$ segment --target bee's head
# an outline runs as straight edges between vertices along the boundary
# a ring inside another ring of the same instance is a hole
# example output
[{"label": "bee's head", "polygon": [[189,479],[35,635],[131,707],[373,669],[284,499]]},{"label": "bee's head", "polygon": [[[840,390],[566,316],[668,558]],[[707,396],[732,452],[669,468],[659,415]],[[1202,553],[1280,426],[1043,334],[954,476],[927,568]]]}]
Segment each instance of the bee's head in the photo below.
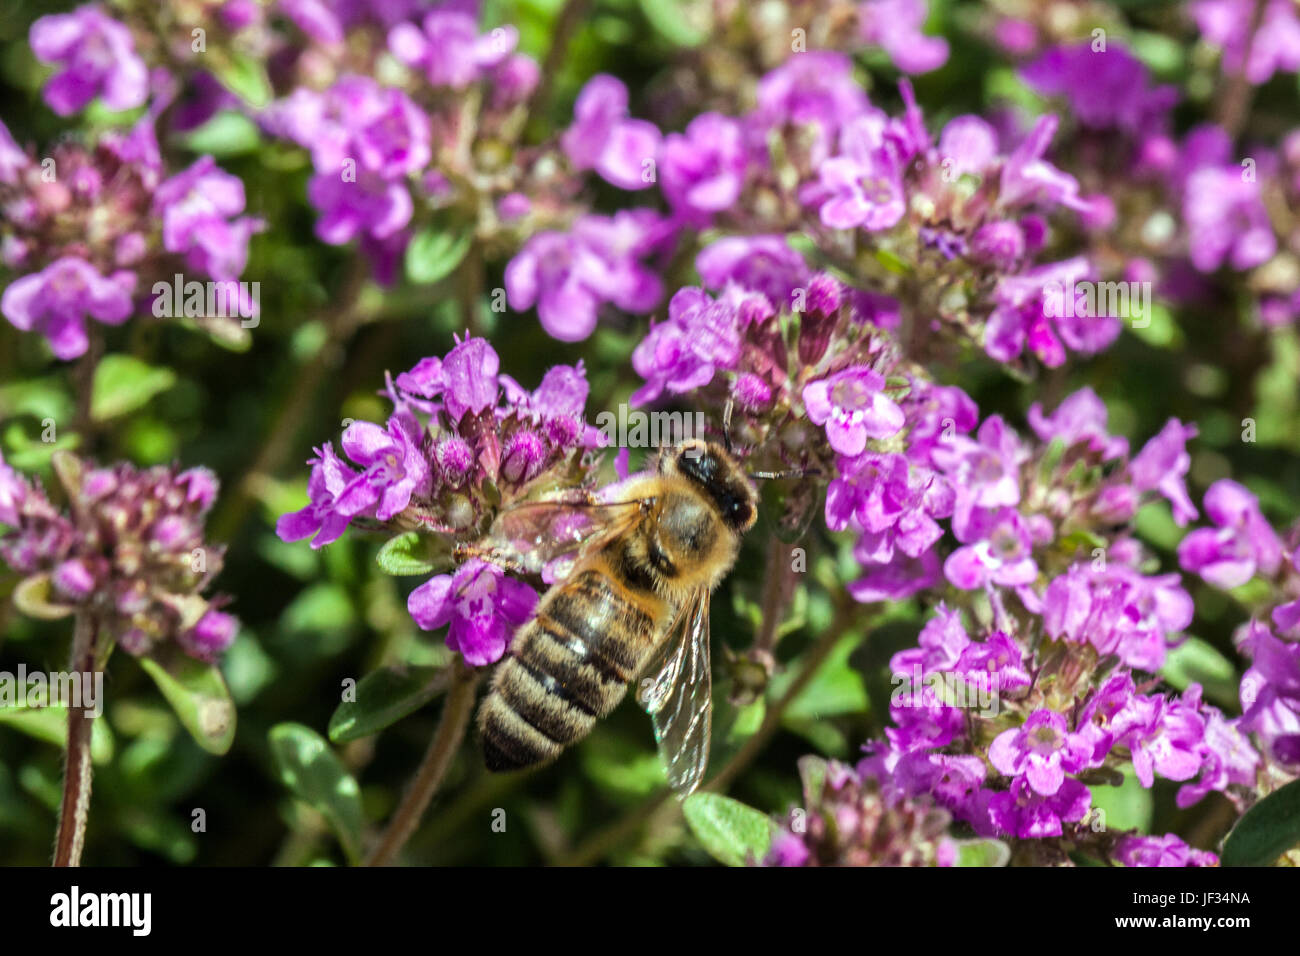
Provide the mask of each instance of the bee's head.
[{"label": "bee's head", "polygon": [[661,457],[658,470],[663,474],[677,474],[697,484],[717,507],[724,522],[738,532],[747,531],[755,522],[757,515],[757,495],[751,482],[734,459],[721,445],[700,439],[688,439],[675,446]]}]

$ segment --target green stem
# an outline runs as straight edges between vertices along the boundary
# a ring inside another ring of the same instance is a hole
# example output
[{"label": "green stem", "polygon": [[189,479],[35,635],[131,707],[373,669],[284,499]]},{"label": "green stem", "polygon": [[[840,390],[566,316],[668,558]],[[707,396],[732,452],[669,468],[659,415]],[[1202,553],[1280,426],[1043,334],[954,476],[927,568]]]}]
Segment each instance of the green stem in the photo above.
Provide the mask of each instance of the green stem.
[{"label": "green stem", "polygon": [[475,697],[478,674],[458,657],[454,665],[453,682],[429,747],[403,799],[377,844],[365,861],[366,866],[389,866],[414,832],[440,785],[453,757],[464,739]]}]

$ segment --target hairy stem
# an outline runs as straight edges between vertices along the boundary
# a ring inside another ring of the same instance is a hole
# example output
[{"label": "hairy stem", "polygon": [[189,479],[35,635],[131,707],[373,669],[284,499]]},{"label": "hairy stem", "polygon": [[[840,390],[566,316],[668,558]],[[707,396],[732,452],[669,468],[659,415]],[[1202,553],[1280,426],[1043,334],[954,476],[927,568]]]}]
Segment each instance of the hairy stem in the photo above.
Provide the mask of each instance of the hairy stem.
[{"label": "hairy stem", "polygon": [[[92,770],[91,754],[92,720],[82,708],[69,705],[66,762],[53,865],[57,867],[79,867],[83,847],[91,792]],[[91,613],[81,612],[76,615],[69,670],[89,677],[95,673],[96,663],[98,622]]]},{"label": "hairy stem", "polygon": [[541,115],[549,104],[554,78],[558,75],[566,57],[570,40],[577,31],[587,14],[590,0],[567,0],[556,19],[551,44],[540,73],[540,80],[532,95],[528,108],[530,120]]},{"label": "hairy stem", "polygon": [[774,535],[769,541],[763,585],[762,621],[752,649],[770,655],[776,647],[780,625],[785,616],[786,610],[795,588],[796,576],[791,558],[791,547]]},{"label": "hairy stem", "polygon": [[454,664],[453,680],[436,729],[427,751],[399,806],[377,844],[365,861],[366,866],[389,866],[414,832],[441,783],[446,771],[465,736],[475,697],[478,674],[458,656]]},{"label": "hairy stem", "polygon": [[1255,87],[1247,77],[1246,73],[1252,52],[1263,21],[1267,0],[1255,0],[1248,29],[1247,40],[1240,68],[1233,74],[1224,76],[1215,108],[1216,119],[1234,141],[1240,134],[1247,118]]}]

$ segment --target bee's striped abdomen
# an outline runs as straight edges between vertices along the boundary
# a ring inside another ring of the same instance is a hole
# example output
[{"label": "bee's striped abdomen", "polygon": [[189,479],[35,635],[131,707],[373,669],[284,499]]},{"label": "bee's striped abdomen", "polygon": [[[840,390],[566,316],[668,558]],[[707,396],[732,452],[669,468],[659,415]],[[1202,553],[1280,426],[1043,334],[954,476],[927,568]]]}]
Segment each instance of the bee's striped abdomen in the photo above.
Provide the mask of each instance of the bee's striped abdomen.
[{"label": "bee's striped abdomen", "polygon": [[490,692],[480,708],[479,721],[488,769],[509,771],[547,762],[589,733],[596,719],[609,713],[622,699],[629,681],[638,673],[661,626],[662,604],[650,594],[644,604],[614,582],[600,565],[585,568],[547,594],[534,617],[517,632],[508,657],[497,667]]}]

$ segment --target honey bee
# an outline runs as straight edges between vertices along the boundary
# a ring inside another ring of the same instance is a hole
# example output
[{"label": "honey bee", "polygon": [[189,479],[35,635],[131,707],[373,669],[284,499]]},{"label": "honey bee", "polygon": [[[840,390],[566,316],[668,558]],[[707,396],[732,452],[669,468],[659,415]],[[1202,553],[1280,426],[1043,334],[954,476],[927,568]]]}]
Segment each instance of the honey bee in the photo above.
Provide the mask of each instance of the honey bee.
[{"label": "honey bee", "polygon": [[499,664],[477,715],[487,766],[490,771],[516,770],[546,763],[580,740],[623,699],[628,683],[638,677],[638,701],[651,716],[658,748],[671,786],[683,796],[697,788],[707,766],[711,726],[710,595],[735,564],[742,537],[756,521],[758,498],[755,487],[728,450],[712,442],[694,438],[662,451],[652,472],[625,480],[602,499],[524,502],[502,511],[488,536],[489,548],[512,564],[536,572],[545,565],[568,564],[569,572],[542,597],[532,618],[517,631],[507,656]]}]

